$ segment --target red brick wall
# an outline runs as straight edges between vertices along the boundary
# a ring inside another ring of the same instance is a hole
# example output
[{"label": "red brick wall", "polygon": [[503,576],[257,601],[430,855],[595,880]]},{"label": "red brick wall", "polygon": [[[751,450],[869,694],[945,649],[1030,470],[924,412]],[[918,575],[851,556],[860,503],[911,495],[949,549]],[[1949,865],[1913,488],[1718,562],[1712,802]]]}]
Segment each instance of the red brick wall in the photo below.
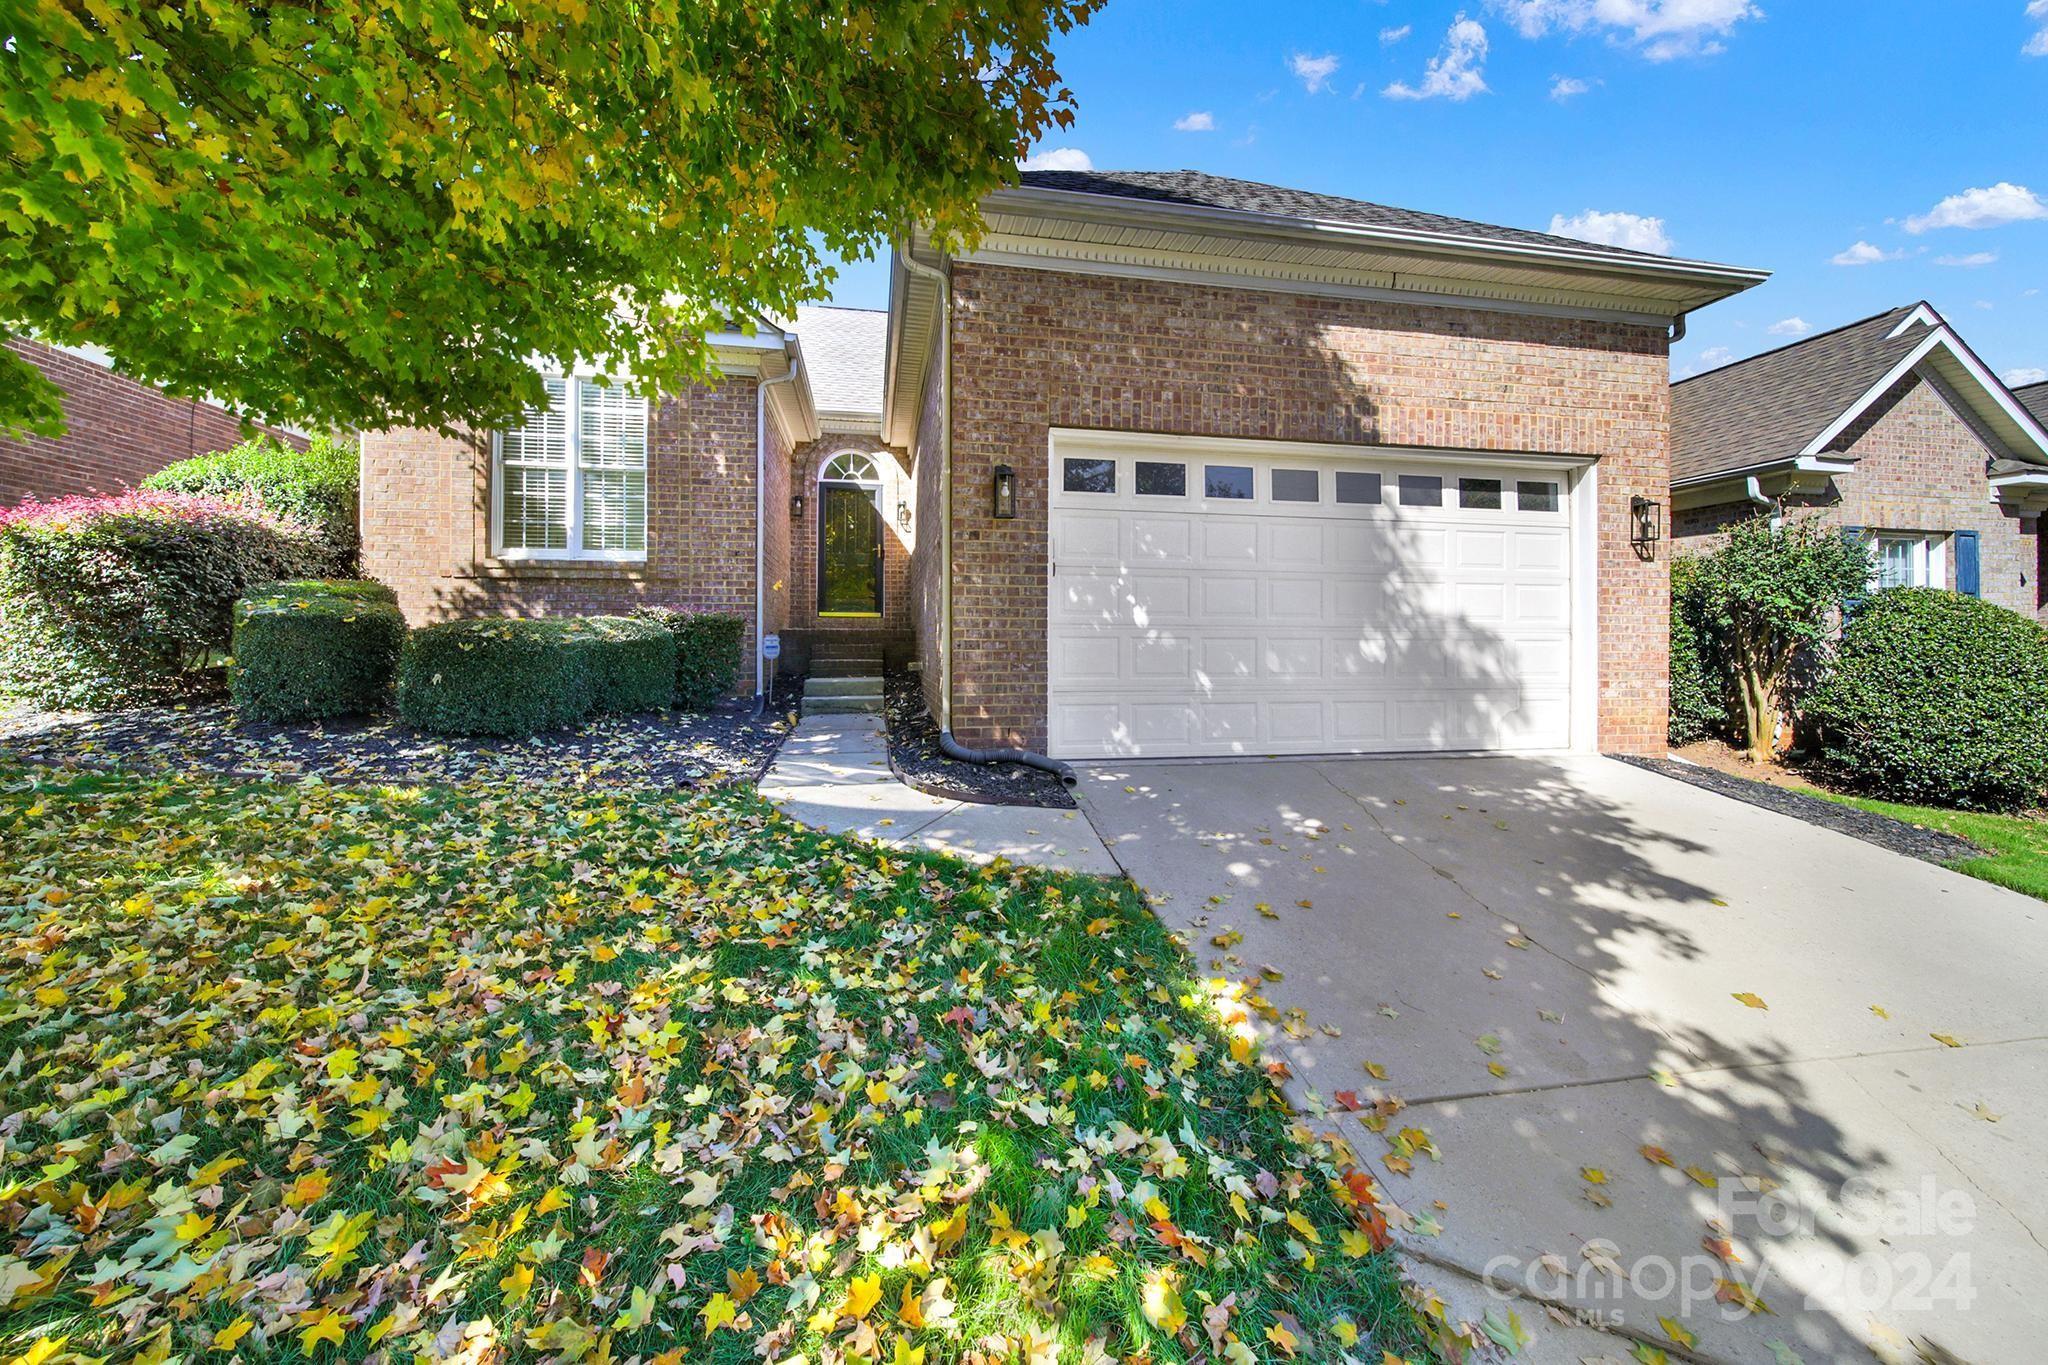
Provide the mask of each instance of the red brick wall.
[{"label": "red brick wall", "polygon": [[[803,492],[806,505],[801,519],[789,519],[787,494],[780,502],[782,520],[790,533],[791,626],[799,630],[851,634],[908,634],[912,621],[909,591],[909,565],[918,527],[916,519],[917,497],[902,454],[884,445],[876,437],[828,433],[818,440],[799,447],[792,461],[788,492]],[[870,456],[883,480],[879,502],[883,525],[883,599],[881,621],[819,616],[817,608],[818,532],[821,508],[816,479],[826,460],[845,450]],[[912,504],[912,525],[907,532],[897,521],[898,500]]]},{"label": "red brick wall", "polygon": [[[418,623],[466,616],[618,613],[643,604],[739,614],[752,626],[754,613],[756,412],[755,383],[751,378],[735,378],[661,400],[651,418],[648,482],[648,556],[639,564],[503,560],[490,554],[489,439],[458,439],[408,429],[365,434],[362,440],[364,480],[363,556],[365,573],[392,585],[409,620]],[[734,683],[740,692],[753,690],[751,653]],[[771,540],[768,550],[771,566],[778,551]]]},{"label": "red brick wall", "polygon": [[[71,495],[113,492],[136,483],[169,464],[193,455],[234,447],[244,439],[238,418],[214,404],[170,397],[154,387],[117,374],[93,361],[23,338],[8,338],[5,345],[61,388],[68,433],[56,440],[33,435],[17,439],[0,437],[0,506],[11,506],[31,494],[44,501]],[[269,428],[257,428],[303,448],[304,440]]]},{"label": "red brick wall", "polygon": [[[2019,518],[1990,500],[1987,469],[1996,452],[1939,384],[1911,374],[1883,398],[1836,442],[1835,449],[1857,460],[1854,472],[1833,476],[1825,493],[1788,499],[1788,513],[1818,515],[1831,524],[1887,531],[1945,534],[1972,528],[1979,533],[1981,593],[1985,600],[2048,620],[2042,589],[2039,521]],[[1674,518],[1674,535],[1687,550],[1707,550],[1722,527],[1761,510],[1745,502],[1690,509]],[[1955,587],[1953,554],[1947,557],[1944,587]]]},{"label": "red brick wall", "polygon": [[[1311,441],[1577,454],[1599,457],[1599,746],[1606,751],[1662,752],[1668,711],[1668,563],[1638,560],[1627,541],[1630,496],[1668,498],[1669,398],[1666,337],[1662,328],[1444,307],[1347,300],[961,264],[953,270],[953,725],[963,743],[1044,746],[1045,723],[1048,428],[1058,426]],[[1019,477],[1019,516],[1004,523],[990,518],[987,492],[996,463],[1012,464]]]}]

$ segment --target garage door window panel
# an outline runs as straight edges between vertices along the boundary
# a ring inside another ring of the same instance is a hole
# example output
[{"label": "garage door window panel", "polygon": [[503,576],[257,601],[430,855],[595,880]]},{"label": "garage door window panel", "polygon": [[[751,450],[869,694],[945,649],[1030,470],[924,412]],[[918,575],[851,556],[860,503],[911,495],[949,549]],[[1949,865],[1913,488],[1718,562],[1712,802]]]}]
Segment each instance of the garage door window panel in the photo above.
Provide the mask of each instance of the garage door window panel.
[{"label": "garage door window panel", "polygon": [[1399,476],[1400,504],[1405,507],[1437,508],[1443,505],[1443,480],[1440,476],[1403,474]]},{"label": "garage door window panel", "polygon": [[1319,503],[1321,499],[1319,471],[1311,469],[1292,469],[1276,468],[1271,471],[1271,500],[1277,503]]},{"label": "garage door window panel", "polygon": [[1560,510],[1559,486],[1555,481],[1518,481],[1516,486],[1518,511],[1553,514]]},{"label": "garage door window panel", "polygon": [[1498,479],[1482,478],[1459,478],[1459,507],[1468,510],[1490,510],[1497,511],[1502,509],[1502,481]]},{"label": "garage door window panel", "polygon": [[1376,472],[1352,471],[1338,471],[1335,475],[1335,496],[1337,503],[1348,505],[1377,506],[1382,503],[1382,476]]},{"label": "garage door window panel", "polygon": [[1204,472],[1205,496],[1210,499],[1229,500],[1251,500],[1254,495],[1253,469],[1249,466],[1225,465],[1206,465]]},{"label": "garage door window panel", "polygon": [[1165,497],[1180,498],[1186,495],[1186,467],[1184,463],[1145,461],[1135,462],[1135,493],[1142,497]]},{"label": "garage door window panel", "polygon": [[1064,461],[1063,490],[1070,493],[1113,495],[1116,491],[1116,461],[1108,459],[1069,458]]}]

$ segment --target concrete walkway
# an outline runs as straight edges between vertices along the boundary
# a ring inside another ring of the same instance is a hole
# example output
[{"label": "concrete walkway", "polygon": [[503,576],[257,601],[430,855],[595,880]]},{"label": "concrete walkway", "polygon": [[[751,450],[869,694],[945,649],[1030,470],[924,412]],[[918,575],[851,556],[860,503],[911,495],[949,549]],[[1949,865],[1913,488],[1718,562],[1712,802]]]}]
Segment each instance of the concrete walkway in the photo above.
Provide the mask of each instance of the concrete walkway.
[{"label": "concrete walkway", "polygon": [[[1254,981],[1276,1009],[1268,1042],[1291,1066],[1290,1097],[1352,1143],[1407,1215],[1395,1219],[1414,1274],[1468,1320],[1512,1311],[1539,1338],[1516,1362],[1627,1358],[1643,1342],[1685,1361],[2041,1360],[2048,1270],[2048,905],[1796,820],[1606,759],[1418,759],[1094,765],[1082,770],[1081,801],[1123,865],[1215,974]],[[1545,1305],[1580,1316],[1564,1328]]]},{"label": "concrete walkway", "polygon": [[1120,873],[1085,814],[1077,810],[980,804],[927,795],[902,784],[889,768],[885,722],[879,714],[806,715],[786,741],[759,785],[762,794],[795,820],[830,833],[852,835],[888,846],[943,852],[984,864],[999,857],[1014,863],[1111,877]]}]

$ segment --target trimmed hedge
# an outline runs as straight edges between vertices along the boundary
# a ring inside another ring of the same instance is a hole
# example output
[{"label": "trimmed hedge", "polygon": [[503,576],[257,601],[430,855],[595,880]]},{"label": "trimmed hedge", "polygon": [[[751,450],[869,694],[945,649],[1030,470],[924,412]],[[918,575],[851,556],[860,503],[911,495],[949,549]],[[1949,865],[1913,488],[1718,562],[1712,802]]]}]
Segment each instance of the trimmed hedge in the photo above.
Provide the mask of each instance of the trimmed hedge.
[{"label": "trimmed hedge", "polygon": [[1672,561],[1669,669],[1670,689],[1668,740],[1673,746],[1683,746],[1725,731],[1728,721],[1726,702],[1727,668],[1713,653],[1713,635],[1703,620],[1696,582],[1699,560],[1683,554]]},{"label": "trimmed hedge", "polygon": [[272,584],[236,603],[229,680],[232,703],[245,718],[272,723],[372,712],[382,707],[393,681],[407,631],[391,590],[374,582],[310,580]]},{"label": "trimmed hedge", "polygon": [[2028,809],[2041,804],[2048,783],[2048,633],[2026,616],[1980,600],[1940,590],[1893,588],[1861,603],[1846,624],[1830,672],[1808,701],[1804,717],[1818,729],[1822,762],[1842,784],[1878,796],[1929,805],[1988,810]]},{"label": "trimmed hedge", "polygon": [[359,467],[357,449],[324,436],[314,438],[304,451],[268,436],[255,438],[224,451],[201,455],[171,464],[144,480],[145,488],[242,500],[252,496],[272,511],[290,520],[317,526],[332,551],[331,563],[323,568],[352,574],[359,559],[358,491]]},{"label": "trimmed hedge", "polygon": [[0,513],[0,687],[44,708],[111,708],[176,698],[217,679],[210,667],[230,650],[233,605],[254,585],[324,570],[332,556],[316,529],[284,519],[263,508],[211,497],[133,490],[115,496],[70,498],[46,504],[29,502]]},{"label": "trimmed hedge", "polygon": [[524,735],[576,725],[594,713],[665,708],[671,699],[675,670],[673,637],[657,623],[618,617],[532,619],[492,618],[455,621],[418,629],[410,634],[400,663],[397,698],[400,717],[420,729],[443,734]]},{"label": "trimmed hedge", "polygon": [[676,704],[690,710],[705,711],[733,693],[738,683],[746,645],[747,623],[742,616],[716,613],[692,613],[672,608],[639,608],[634,615],[659,622],[675,636],[677,651],[674,694]]},{"label": "trimmed hedge", "polygon": [[624,617],[593,617],[580,620],[579,630],[570,636],[570,647],[581,654],[589,677],[592,711],[602,713],[666,710],[673,702],[677,665],[677,642],[674,634],[658,622]]}]

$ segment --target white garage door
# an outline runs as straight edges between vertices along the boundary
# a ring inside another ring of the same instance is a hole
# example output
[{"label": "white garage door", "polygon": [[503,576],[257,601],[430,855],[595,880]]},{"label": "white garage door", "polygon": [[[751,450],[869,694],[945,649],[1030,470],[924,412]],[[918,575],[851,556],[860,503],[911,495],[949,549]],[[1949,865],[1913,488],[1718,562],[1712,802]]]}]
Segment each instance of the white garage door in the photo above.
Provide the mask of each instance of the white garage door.
[{"label": "white garage door", "polygon": [[1063,758],[1455,750],[1542,750],[1568,747],[1571,715],[1571,503],[1566,472],[1513,466],[1287,453],[1286,446],[1088,445],[1064,439],[1053,450],[1049,640],[1049,752]]}]

